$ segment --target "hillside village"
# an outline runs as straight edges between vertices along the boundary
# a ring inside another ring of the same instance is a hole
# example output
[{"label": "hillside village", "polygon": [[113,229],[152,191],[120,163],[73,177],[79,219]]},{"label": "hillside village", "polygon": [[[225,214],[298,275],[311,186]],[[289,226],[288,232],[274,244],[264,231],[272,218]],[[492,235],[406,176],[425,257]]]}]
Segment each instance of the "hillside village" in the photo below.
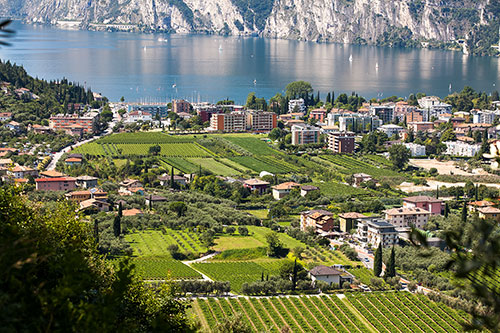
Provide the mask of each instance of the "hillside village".
[{"label": "hillside village", "polygon": [[[144,281],[161,284],[173,278],[183,294],[193,296],[192,313],[200,319],[201,328],[210,331],[228,314],[241,315],[251,331],[292,329],[297,332],[308,326],[311,331],[390,331],[402,325],[412,331],[457,331],[476,314],[474,284],[458,274],[460,268],[447,269],[453,248],[448,241],[452,233],[460,231],[457,243],[475,235],[473,225],[499,226],[500,218],[496,144],[500,134],[500,99],[496,91],[489,95],[467,88],[443,98],[418,94],[405,100],[394,96],[383,100],[366,100],[358,95],[328,93],[324,101],[306,81],[288,84],[286,96],[279,94],[267,101],[250,93],[245,106],[226,99],[214,105],[177,99],[165,104],[111,103],[98,93],[78,89],[74,84],[26,79],[23,88],[2,74],[13,70],[10,64],[2,64],[0,103],[1,138],[0,171],[3,187],[15,187],[22,197],[49,212],[62,205],[92,228],[97,252],[113,265],[128,256],[134,265],[134,274]],[[58,104],[54,110],[27,117],[26,110],[50,103]],[[242,298],[237,295],[258,296],[291,295],[300,297]],[[75,92],[62,97],[62,85]],[[489,283],[498,287],[498,272]]]}]

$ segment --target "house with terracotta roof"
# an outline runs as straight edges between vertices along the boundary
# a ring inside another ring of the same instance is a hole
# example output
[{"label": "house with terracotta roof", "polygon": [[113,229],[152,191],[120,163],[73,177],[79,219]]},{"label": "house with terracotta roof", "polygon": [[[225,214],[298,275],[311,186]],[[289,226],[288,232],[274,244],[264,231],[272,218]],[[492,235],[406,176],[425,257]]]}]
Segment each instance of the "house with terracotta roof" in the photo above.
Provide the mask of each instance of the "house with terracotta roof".
[{"label": "house with terracotta roof", "polygon": [[352,275],[344,271],[339,270],[334,268],[322,265],[320,265],[315,267],[308,272],[308,275],[314,283],[317,281],[322,281],[327,283],[330,285],[334,284],[340,286],[345,282],[352,283],[353,277]]},{"label": "house with terracotta roof", "polygon": [[119,184],[122,190],[123,189],[128,190],[129,188],[136,187],[142,187],[143,185],[139,180],[131,179],[126,179]]},{"label": "house with terracotta roof", "polygon": [[6,128],[12,131],[20,131],[21,127],[21,124],[15,121],[11,121],[5,125]]},{"label": "house with terracotta roof", "polygon": [[92,210],[96,210],[102,212],[108,212],[110,207],[110,204],[104,201],[97,200],[92,198],[84,201],[80,202],[79,207],[80,207],[80,211]]},{"label": "house with terracotta roof", "polygon": [[57,178],[39,178],[35,180],[36,184],[36,190],[49,191],[70,191],[76,189],[76,178],[70,177],[61,177]]},{"label": "house with terracotta roof", "polygon": [[35,169],[30,167],[16,165],[16,166],[12,168],[7,171],[7,174],[11,176],[15,179],[27,178],[28,176],[37,177],[39,172]]},{"label": "house with terracotta roof", "polygon": [[122,212],[122,216],[126,217],[131,216],[143,216],[144,214],[140,209],[132,208],[133,209],[123,210]]},{"label": "house with terracotta roof", "polygon": [[443,213],[444,209],[444,203],[442,200],[427,196],[414,196],[410,197],[403,198],[403,208],[421,208],[428,211],[433,215],[439,215]]},{"label": "house with terracotta roof", "polygon": [[0,159],[0,166],[3,167],[9,167],[13,165],[13,163],[12,159],[8,158],[6,159]]},{"label": "house with terracotta roof", "polygon": [[40,177],[45,178],[54,178],[65,177],[67,176],[63,173],[53,170],[46,170],[48,171],[44,171],[40,172]]},{"label": "house with terracotta roof", "polygon": [[346,212],[348,213],[343,213],[338,215],[339,219],[339,223],[340,229],[343,232],[349,232],[357,227],[358,220],[363,219],[368,219],[370,218],[360,213],[354,212]]},{"label": "house with terracotta roof", "polygon": [[66,159],[65,160],[65,164],[71,166],[77,165],[81,165],[82,163],[82,158],[71,157]]},{"label": "house with terracotta roof", "polygon": [[92,196],[90,191],[86,190],[82,191],[75,191],[68,193],[65,195],[66,199],[71,201],[79,203],[87,200],[91,199]]},{"label": "house with terracotta roof", "polygon": [[301,185],[297,183],[293,182],[287,182],[273,186],[272,187],[272,192],[274,199],[279,200],[289,194],[292,189],[296,188],[300,188]]},{"label": "house with terracotta roof", "polygon": [[431,214],[429,211],[423,209],[418,207],[406,208],[400,207],[402,208],[395,208],[389,209],[384,211],[385,215],[385,219],[390,223],[396,227],[400,228],[405,227],[409,227],[413,226],[420,229],[426,225]]},{"label": "house with terracotta roof", "polygon": [[500,209],[494,207],[489,206],[485,207],[480,207],[475,210],[478,212],[479,218],[483,219],[487,219],[496,220],[494,221],[500,222]]},{"label": "house with terracotta roof", "polygon": [[468,210],[471,212],[476,211],[477,208],[492,207],[495,205],[493,202],[482,200],[483,201],[479,201],[469,202],[467,206],[468,206]]},{"label": "house with terracotta roof", "polygon": [[[170,186],[171,178],[171,176],[167,174],[163,174],[162,176],[158,176],[158,178],[156,178],[160,181],[160,185],[163,186]],[[173,179],[175,183],[182,186],[186,186],[188,182],[187,178],[183,176],[175,175],[174,175]]]},{"label": "house with terracotta roof", "polygon": [[300,229],[305,232],[308,228],[312,228],[318,233],[331,231],[335,225],[335,221],[333,217],[333,213],[323,210],[312,210],[308,211],[301,212],[300,221]]},{"label": "house with terracotta roof", "polygon": [[301,188],[301,193],[300,193],[302,197],[307,197],[305,196],[311,193],[318,192],[320,191],[319,187],[311,185],[302,185]]},{"label": "house with terracotta roof", "polygon": [[254,179],[248,179],[243,182],[243,186],[251,190],[251,191],[255,191],[260,194],[262,194],[266,192],[266,191],[269,187],[270,183],[256,178],[252,178]]},{"label": "house with terracotta roof", "polygon": [[83,175],[76,178],[76,182],[77,186],[84,188],[92,188],[97,186],[98,184],[98,178],[96,177],[85,175]]},{"label": "house with terracotta roof", "polygon": [[6,121],[11,119],[12,115],[12,113],[10,112],[0,112],[0,121]]}]

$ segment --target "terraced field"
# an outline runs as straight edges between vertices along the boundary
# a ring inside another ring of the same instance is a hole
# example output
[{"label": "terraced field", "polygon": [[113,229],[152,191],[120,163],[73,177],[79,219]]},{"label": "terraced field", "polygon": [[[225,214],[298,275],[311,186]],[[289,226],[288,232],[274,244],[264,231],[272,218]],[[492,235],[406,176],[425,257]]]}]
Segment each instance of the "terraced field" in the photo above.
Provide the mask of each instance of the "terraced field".
[{"label": "terraced field", "polygon": [[344,333],[361,332],[462,332],[462,321],[468,316],[444,305],[432,302],[426,296],[403,293],[352,293],[341,299],[336,296],[315,296],[257,298],[201,299],[196,300],[194,304],[194,310],[202,316],[201,321],[205,329],[209,331],[229,316],[238,313],[242,315],[242,319],[253,331],[258,332],[264,331],[277,332],[287,326],[294,332],[340,332]]},{"label": "terraced field", "polygon": [[210,158],[189,158],[188,161],[193,164],[197,165],[201,165],[202,168],[208,170],[214,174],[218,175],[227,176],[231,176],[240,175],[240,172],[224,164],[217,161],[217,160]]}]

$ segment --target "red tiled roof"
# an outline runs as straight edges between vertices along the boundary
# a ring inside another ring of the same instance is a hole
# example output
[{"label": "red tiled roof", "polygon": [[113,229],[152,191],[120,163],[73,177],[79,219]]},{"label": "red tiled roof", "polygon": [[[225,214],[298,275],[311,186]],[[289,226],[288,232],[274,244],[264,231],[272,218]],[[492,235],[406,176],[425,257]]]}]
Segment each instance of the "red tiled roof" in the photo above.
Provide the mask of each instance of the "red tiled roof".
[{"label": "red tiled roof", "polygon": [[70,177],[58,177],[56,178],[39,178],[34,181],[39,182],[53,182],[70,181],[76,181],[76,178]]}]

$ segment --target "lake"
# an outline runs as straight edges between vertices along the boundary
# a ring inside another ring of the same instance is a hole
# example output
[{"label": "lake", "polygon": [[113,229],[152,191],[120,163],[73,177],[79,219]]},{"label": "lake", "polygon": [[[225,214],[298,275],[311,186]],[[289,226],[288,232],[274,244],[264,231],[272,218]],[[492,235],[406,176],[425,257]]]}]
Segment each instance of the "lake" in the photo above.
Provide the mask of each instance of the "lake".
[{"label": "lake", "polygon": [[11,25],[17,32],[11,47],[0,48],[0,58],[23,65],[31,75],[50,80],[64,77],[88,86],[116,102],[123,95],[127,101],[162,102],[175,98],[186,98],[192,101],[215,101],[228,97],[239,103],[244,103],[249,92],[256,92],[257,96],[269,98],[279,92],[283,92],[288,83],[297,80],[303,80],[311,82],[315,91],[320,91],[323,99],[327,92],[334,90],[336,94],[355,92],[368,98],[396,95],[405,97],[411,93],[421,92],[441,96],[448,95],[450,83],[453,91],[459,91],[466,85],[489,93],[497,87],[500,71],[499,58],[465,56],[460,52],[420,49],[385,48],[370,46],[328,44],[249,37],[229,37],[198,35],[164,34],[150,34],[61,30],[53,27],[29,25],[16,21]]}]

